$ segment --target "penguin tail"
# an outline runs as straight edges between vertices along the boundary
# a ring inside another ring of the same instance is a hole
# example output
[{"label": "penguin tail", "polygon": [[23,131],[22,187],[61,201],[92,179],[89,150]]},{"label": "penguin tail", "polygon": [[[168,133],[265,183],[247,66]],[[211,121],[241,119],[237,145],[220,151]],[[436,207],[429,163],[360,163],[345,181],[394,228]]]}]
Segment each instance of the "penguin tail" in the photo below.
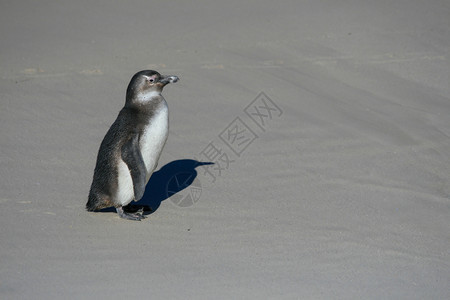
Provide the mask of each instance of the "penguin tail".
[{"label": "penguin tail", "polygon": [[86,210],[89,211],[93,211],[109,207],[114,206],[109,196],[103,194],[95,193],[97,192],[91,190],[89,194],[87,203],[86,204]]},{"label": "penguin tail", "polygon": [[96,210],[98,201],[97,201],[96,197],[91,194],[93,193],[90,193],[88,198],[88,202],[86,204],[86,210],[89,211],[94,211]]},{"label": "penguin tail", "polygon": [[86,210],[89,211],[95,211],[95,210],[103,208],[101,204],[102,204],[102,202],[100,198],[97,193],[96,193],[91,190],[89,194],[87,203],[86,204]]}]

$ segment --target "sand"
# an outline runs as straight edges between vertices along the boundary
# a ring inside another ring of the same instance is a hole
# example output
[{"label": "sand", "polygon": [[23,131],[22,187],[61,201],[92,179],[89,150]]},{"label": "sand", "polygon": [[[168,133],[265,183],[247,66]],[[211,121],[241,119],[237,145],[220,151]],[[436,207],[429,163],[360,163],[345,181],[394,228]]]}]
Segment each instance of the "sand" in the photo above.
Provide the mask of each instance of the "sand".
[{"label": "sand", "polygon": [[[165,299],[450,299],[450,60],[450,5],[446,0],[343,1],[143,1],[102,1],[18,1],[0,4],[0,205],[0,299],[122,299],[126,298]],[[170,134],[156,172],[149,182],[142,203],[151,204],[155,210],[140,222],[121,220],[113,210],[94,213],[84,211],[99,144],[124,103],[125,91],[132,74],[145,68],[179,76],[180,82],[166,87],[164,94],[170,109]],[[207,166],[196,162],[215,162]]]}]

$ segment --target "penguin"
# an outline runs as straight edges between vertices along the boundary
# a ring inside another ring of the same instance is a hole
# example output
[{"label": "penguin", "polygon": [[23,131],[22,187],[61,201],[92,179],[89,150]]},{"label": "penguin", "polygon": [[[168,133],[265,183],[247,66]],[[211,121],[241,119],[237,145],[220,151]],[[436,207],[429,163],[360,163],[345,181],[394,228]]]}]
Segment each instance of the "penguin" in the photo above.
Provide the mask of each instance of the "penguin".
[{"label": "penguin", "polygon": [[140,220],[144,218],[142,208],[134,213],[128,209],[131,202],[140,200],[144,193],[146,185],[157,165],[159,158],[168,136],[169,129],[168,106],[161,93],[166,84],[178,82],[179,78],[173,75],[162,75],[152,70],[143,70],[133,76],[127,88],[125,104],[118,116],[107,132],[99,148],[95,169],[86,207],[87,211],[93,211],[109,207],[115,207],[118,215],[122,218],[130,220]]}]

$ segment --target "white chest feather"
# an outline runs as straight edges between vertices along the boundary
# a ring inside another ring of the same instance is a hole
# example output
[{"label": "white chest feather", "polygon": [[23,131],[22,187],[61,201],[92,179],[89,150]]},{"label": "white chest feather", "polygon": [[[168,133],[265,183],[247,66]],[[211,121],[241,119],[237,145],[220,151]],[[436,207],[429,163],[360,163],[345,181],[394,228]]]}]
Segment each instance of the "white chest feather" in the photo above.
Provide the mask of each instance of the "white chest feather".
[{"label": "white chest feather", "polygon": [[134,198],[134,189],[132,180],[129,169],[125,162],[120,159],[118,166],[118,187],[116,196],[115,201],[120,203],[124,206],[130,203]]},{"label": "white chest feather", "polygon": [[161,106],[155,113],[155,114],[151,120],[145,128],[143,133],[140,139],[140,148],[147,172],[146,181],[148,181],[151,175],[156,167],[161,153],[167,139],[169,130],[168,115],[168,108],[165,102]]}]

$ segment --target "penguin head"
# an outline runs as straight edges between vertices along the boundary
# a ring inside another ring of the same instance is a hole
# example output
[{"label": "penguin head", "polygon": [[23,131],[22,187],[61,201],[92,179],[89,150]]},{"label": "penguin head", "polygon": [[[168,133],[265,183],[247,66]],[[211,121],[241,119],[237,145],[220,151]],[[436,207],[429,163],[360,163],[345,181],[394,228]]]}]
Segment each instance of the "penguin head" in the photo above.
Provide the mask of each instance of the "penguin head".
[{"label": "penguin head", "polygon": [[126,96],[126,103],[138,102],[140,104],[144,104],[151,101],[154,98],[160,96],[161,93],[165,85],[176,82],[180,79],[176,76],[172,75],[162,75],[156,71],[152,70],[145,70],[137,73],[133,76],[128,86]]}]

